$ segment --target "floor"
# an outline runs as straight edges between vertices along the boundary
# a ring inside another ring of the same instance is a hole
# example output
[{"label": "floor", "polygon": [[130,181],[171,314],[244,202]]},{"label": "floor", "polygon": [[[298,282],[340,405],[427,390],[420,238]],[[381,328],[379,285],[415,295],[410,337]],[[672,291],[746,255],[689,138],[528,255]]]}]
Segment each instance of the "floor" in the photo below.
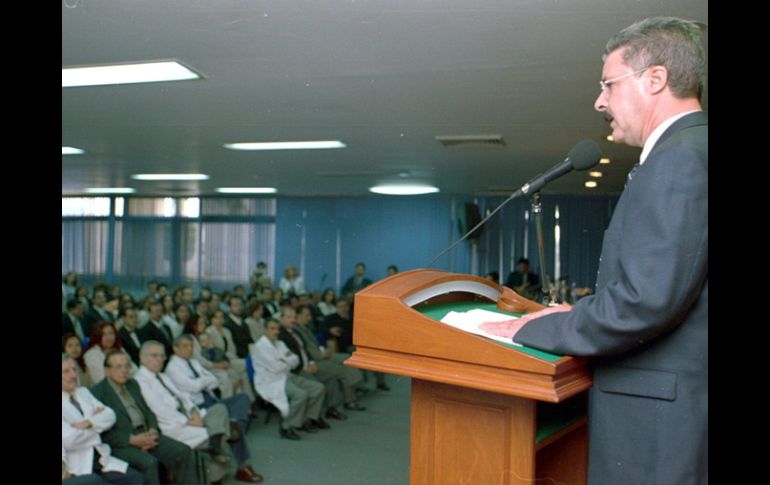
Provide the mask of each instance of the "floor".
[{"label": "floor", "polygon": [[[261,411],[258,419],[253,421],[247,434],[247,439],[252,455],[250,462],[255,470],[265,477],[264,484],[289,485],[407,485],[409,477],[409,420],[411,380],[405,377],[388,375],[387,381],[390,391],[374,391],[374,376],[369,373],[367,385],[370,391],[360,399],[361,404],[367,407],[367,411],[344,411],[349,417],[347,421],[327,420],[333,428],[314,434],[300,432],[301,440],[293,441],[280,438],[278,430],[278,415],[274,415],[270,423],[264,424],[265,411]],[[227,485],[243,484],[230,476],[223,482]]]}]

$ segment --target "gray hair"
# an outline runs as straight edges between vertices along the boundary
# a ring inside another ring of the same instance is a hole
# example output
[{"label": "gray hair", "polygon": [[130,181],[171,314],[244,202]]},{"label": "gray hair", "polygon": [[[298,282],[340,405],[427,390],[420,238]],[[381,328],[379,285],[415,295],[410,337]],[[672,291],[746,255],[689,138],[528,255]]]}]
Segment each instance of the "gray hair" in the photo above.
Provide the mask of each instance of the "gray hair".
[{"label": "gray hair", "polygon": [[668,85],[673,95],[679,99],[694,97],[700,100],[705,84],[705,54],[701,41],[701,36],[705,28],[704,24],[673,17],[657,17],[640,20],[612,36],[606,45],[603,59],[616,50],[621,48],[625,49],[622,56],[625,64],[637,70],[656,65],[665,66],[668,72]]},{"label": "gray hair", "polygon": [[164,346],[162,343],[156,340],[148,340],[143,343],[140,349],[140,357],[147,355],[149,352],[149,348],[152,347],[159,346],[163,348]]},{"label": "gray hair", "polygon": [[63,352],[62,355],[62,362],[66,361],[67,360],[74,360],[73,358],[66,353]]},{"label": "gray hair", "polygon": [[184,340],[188,341],[192,343],[193,341],[192,337],[188,334],[181,334],[181,335],[175,338],[173,344],[174,347],[179,347],[179,346],[183,340]]}]

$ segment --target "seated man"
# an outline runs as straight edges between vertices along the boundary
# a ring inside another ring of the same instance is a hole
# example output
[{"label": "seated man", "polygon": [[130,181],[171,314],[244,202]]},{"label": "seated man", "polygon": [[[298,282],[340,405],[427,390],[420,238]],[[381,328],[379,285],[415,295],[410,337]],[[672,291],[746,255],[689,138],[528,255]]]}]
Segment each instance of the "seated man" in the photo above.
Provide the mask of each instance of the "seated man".
[{"label": "seated man", "polygon": [[[313,318],[309,305],[300,305],[296,311],[296,324],[293,329],[301,336],[306,345],[305,349],[318,368],[317,377],[323,382],[326,375],[332,375],[336,377],[335,384],[341,386],[344,396],[345,409],[362,411],[367,408],[357,403],[355,388],[363,381],[363,374],[359,369],[343,365],[340,361],[336,360],[334,354],[328,349],[321,349],[319,343],[310,328]],[[331,415],[327,412],[327,417],[336,417]]]},{"label": "seated man", "polygon": [[281,437],[294,440],[300,439],[294,430],[299,428],[311,432],[316,432],[318,427],[316,423],[319,418],[325,393],[324,385],[314,382],[291,373],[291,370],[300,364],[299,357],[290,351],[283,342],[279,340],[280,326],[278,321],[271,318],[266,324],[265,333],[253,348],[252,355],[255,388],[261,397],[272,404],[280,411],[283,418],[281,423],[280,432]]},{"label": "seated man", "polygon": [[112,427],[116,419],[114,411],[106,407],[94,397],[86,388],[77,386],[77,373],[74,360],[66,354],[62,354],[62,437],[63,475],[85,476],[91,474],[96,474],[107,483],[131,485],[145,483],[143,475],[137,471],[129,467],[128,463],[111,455],[111,450],[108,444],[102,442],[100,435],[101,432]]},{"label": "seated man", "polygon": [[[186,395],[177,389],[167,376],[160,372],[164,362],[163,344],[154,340],[149,340],[141,345],[139,359],[141,366],[134,376],[142,391],[142,395],[147,404],[158,419],[158,425],[163,434],[185,444],[191,448],[197,448],[201,445],[210,443],[209,448],[217,461],[227,463],[228,459],[222,445],[225,434],[229,433],[229,416],[223,406],[218,406],[212,414],[200,411]],[[211,431],[211,438],[209,441],[209,431]]]},{"label": "seated man", "polygon": [[297,332],[297,317],[296,312],[291,306],[286,306],[282,308],[282,316],[281,320],[282,326],[279,337],[293,353],[300,357],[300,363],[291,371],[295,374],[310,380],[322,383],[325,387],[326,394],[324,406],[327,417],[341,420],[346,419],[345,415],[337,410],[336,406],[343,401],[340,383],[341,375],[336,369],[326,365],[322,368],[310,354],[309,344],[306,340],[304,335]]},{"label": "seated man", "polygon": [[249,475],[258,481],[262,481],[262,476],[255,472],[247,461],[250,455],[245,439],[246,428],[248,424],[249,400],[245,394],[241,393],[221,400],[215,396],[213,392],[218,386],[218,379],[203,367],[193,356],[193,344],[192,337],[187,334],[183,334],[174,341],[174,353],[166,367],[165,374],[181,392],[187,394],[194,405],[204,409],[214,409],[219,406],[224,405],[227,409],[231,425],[237,428],[240,439],[232,440],[232,447],[240,468],[236,477]]},{"label": "seated man", "polygon": [[529,299],[535,300],[539,297],[540,289],[539,279],[537,275],[529,272],[529,262],[527,258],[522,257],[517,261],[518,271],[510,273],[506,282],[505,286],[512,289],[521,295]]},{"label": "seated man", "polygon": [[132,366],[128,355],[120,350],[113,350],[105,356],[105,378],[91,389],[92,394],[107,407],[111,408],[115,413],[116,419],[114,426],[102,433],[102,439],[111,446],[113,455],[128,462],[130,466],[142,472],[150,485],[160,485],[158,462],[173,470],[179,484],[195,484],[204,482],[197,476],[194,451],[184,444],[160,433],[156,416],[149,408],[136,381],[128,377]]}]

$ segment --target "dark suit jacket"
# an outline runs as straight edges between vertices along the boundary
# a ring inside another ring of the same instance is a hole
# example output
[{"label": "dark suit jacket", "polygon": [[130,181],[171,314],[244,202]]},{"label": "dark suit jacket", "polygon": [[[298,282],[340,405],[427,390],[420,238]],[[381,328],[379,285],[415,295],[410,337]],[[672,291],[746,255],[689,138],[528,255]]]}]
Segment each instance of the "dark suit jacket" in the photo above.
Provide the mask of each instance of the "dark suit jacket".
[{"label": "dark suit jacket", "polygon": [[[74,326],[68,312],[62,312],[62,336],[68,333],[75,333]],[[81,317],[80,321],[85,337],[90,337],[90,326]]]},{"label": "dark suit jacket", "polygon": [[[139,356],[139,352],[140,348],[136,346],[128,331],[125,327],[120,327],[122,328],[118,331],[118,335],[121,341],[123,349],[128,353],[134,363],[138,366],[140,365]],[[137,336],[141,344],[142,340],[137,329]]]},{"label": "dark suit jacket", "polygon": [[[506,282],[505,286],[512,288],[523,285],[523,273],[516,271],[510,273]],[[539,280],[537,275],[532,273],[527,273],[527,279],[532,287],[538,286],[538,282]]]},{"label": "dark suit jacket", "polygon": [[[301,373],[304,366],[302,359],[300,346],[294,338],[289,333],[282,325],[279,335],[279,339],[285,343],[289,350],[298,356],[300,360],[299,364],[291,371],[296,374]],[[305,345],[305,350],[308,360],[313,360],[307,348],[307,344],[303,336],[296,331],[294,331],[294,335],[301,339]]]},{"label": "dark suit jacket", "polygon": [[[325,334],[329,340],[336,339],[338,344],[337,352],[348,352],[348,348],[353,344],[353,321],[342,317],[338,313],[334,313],[327,316],[321,326],[321,331]],[[336,326],[341,327],[343,332],[341,337],[336,337],[330,334],[329,330]]]},{"label": "dark suit jacket", "polygon": [[172,343],[168,338],[164,332],[159,329],[149,320],[142,328],[138,330],[140,341],[143,343],[149,340],[155,340],[160,342],[163,344],[167,363],[173,353],[173,348]]},{"label": "dark suit jacket", "polygon": [[595,295],[582,298],[570,312],[554,314],[531,321],[513,338],[518,343],[562,354],[593,356],[594,384],[591,394],[590,420],[589,482],[595,484],[702,484],[708,481],[707,453],[708,449],[708,186],[708,115],[700,111],[681,118],[664,132],[621,196],[604,237]]},{"label": "dark suit jacket", "polygon": [[[125,447],[134,446],[129,444],[130,436],[134,434],[133,430],[133,426],[128,412],[120,399],[109,383],[107,377],[90,389],[93,395],[100,401],[115,412],[116,417],[116,421],[112,428],[102,433],[101,438],[114,449]],[[133,397],[141,411],[144,415],[147,422],[148,427],[157,429],[160,434],[160,430],[156,417],[144,400],[139,386],[134,379],[129,379],[126,384],[126,388],[129,394]]]},{"label": "dark suit jacket", "polygon": [[113,323],[114,319],[107,312],[107,318],[103,317],[95,308],[92,308],[86,312],[83,317],[82,320],[86,322],[86,324],[89,328],[93,328],[95,324],[101,321],[105,321]]},{"label": "dark suit jacket", "polygon": [[237,325],[228,315],[225,321],[224,326],[230,330],[236,347],[236,355],[240,358],[245,358],[249,356],[249,351],[248,346],[253,342],[250,331],[245,322],[241,325]]}]

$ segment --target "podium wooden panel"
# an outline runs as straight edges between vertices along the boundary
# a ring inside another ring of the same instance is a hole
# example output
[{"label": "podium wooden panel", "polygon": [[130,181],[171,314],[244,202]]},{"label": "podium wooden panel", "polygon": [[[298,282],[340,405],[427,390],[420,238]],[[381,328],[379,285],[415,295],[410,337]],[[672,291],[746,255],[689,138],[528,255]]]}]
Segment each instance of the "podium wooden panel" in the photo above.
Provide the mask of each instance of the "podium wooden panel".
[{"label": "podium wooden panel", "polygon": [[535,480],[544,479],[543,483],[585,484],[587,474],[587,419],[581,418],[538,442],[538,400],[553,403],[582,401],[592,381],[584,359],[567,356],[549,361],[443,324],[413,309],[425,305],[450,302],[474,301],[497,304],[498,308],[518,313],[533,311],[542,307],[493,282],[472,276],[433,270],[416,270],[398,274],[369,286],[355,295],[354,338],[356,349],[345,364],[360,368],[412,377],[410,485],[498,485],[531,484]]}]

